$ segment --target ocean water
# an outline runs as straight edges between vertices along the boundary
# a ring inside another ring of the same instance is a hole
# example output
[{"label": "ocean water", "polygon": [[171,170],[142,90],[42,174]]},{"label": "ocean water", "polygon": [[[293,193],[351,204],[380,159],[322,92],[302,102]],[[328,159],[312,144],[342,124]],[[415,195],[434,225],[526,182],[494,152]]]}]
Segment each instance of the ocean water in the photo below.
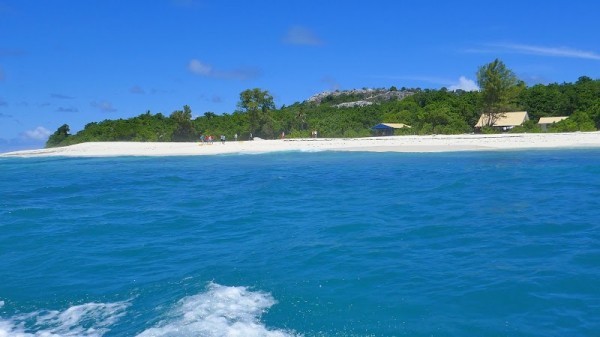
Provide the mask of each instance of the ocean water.
[{"label": "ocean water", "polygon": [[321,336],[600,336],[600,150],[563,150],[555,151],[483,152],[433,154],[301,152],[253,155],[159,158],[0,158],[0,336]]}]

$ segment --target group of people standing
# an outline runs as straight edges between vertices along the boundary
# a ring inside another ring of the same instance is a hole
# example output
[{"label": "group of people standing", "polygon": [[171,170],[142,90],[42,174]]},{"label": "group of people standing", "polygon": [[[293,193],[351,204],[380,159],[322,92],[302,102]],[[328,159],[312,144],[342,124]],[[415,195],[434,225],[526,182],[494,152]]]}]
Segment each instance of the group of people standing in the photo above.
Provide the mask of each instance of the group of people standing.
[{"label": "group of people standing", "polygon": [[201,145],[204,145],[202,144],[207,143],[211,145],[214,141],[214,137],[211,135],[205,136],[203,133],[200,137]]},{"label": "group of people standing", "polygon": [[[205,136],[203,133],[200,137],[201,146],[202,145],[206,143],[210,144],[211,146],[214,142],[214,137],[211,135]],[[315,129],[314,131],[311,131],[311,138],[318,138],[318,133]],[[226,136],[224,135],[220,135],[220,140],[222,144],[225,144],[226,140]],[[238,135],[236,132],[234,135],[234,140],[238,142]],[[282,140],[283,139],[285,138],[285,132],[282,132],[280,136]],[[253,140],[253,136],[251,132],[249,135],[249,140]]]},{"label": "group of people standing", "polygon": [[[202,145],[206,143],[210,144],[211,146],[214,142],[214,137],[211,135],[205,136],[203,133],[200,137],[201,146]],[[226,136],[222,134],[221,136],[220,134],[220,140],[222,144],[225,144],[226,140]],[[237,132],[234,136],[234,140],[236,141],[238,140],[238,136]]]}]

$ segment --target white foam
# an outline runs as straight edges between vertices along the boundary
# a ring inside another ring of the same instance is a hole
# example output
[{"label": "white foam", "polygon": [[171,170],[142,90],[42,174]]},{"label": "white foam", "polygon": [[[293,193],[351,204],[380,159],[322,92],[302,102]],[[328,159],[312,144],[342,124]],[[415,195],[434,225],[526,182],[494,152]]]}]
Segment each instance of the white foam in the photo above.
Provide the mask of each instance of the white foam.
[{"label": "white foam", "polygon": [[244,287],[230,287],[209,283],[206,292],[196,295],[183,298],[177,304],[169,313],[167,318],[155,327],[146,330],[139,334],[138,337],[187,336],[224,337],[242,336],[247,337],[277,337],[300,336],[292,332],[281,330],[269,330],[260,320],[262,314],[276,302],[270,294],[258,291],[251,291]]},{"label": "white foam", "polygon": [[7,319],[0,318],[0,337],[98,337],[103,336],[116,321],[125,314],[125,310],[129,306],[129,302],[117,302],[113,303],[89,303],[73,306],[63,311],[51,310],[42,310],[30,313],[19,314]]}]

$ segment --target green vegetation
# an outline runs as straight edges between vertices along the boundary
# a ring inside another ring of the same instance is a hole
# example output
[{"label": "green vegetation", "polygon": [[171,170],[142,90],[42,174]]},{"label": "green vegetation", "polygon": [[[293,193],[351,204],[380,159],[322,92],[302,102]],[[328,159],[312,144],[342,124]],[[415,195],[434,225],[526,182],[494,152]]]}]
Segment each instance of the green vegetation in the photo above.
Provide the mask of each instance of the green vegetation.
[{"label": "green vegetation", "polygon": [[481,92],[482,113],[486,116],[486,121],[485,126],[492,126],[504,112],[511,110],[511,102],[518,93],[519,89],[518,83],[523,87],[525,83],[520,83],[514,73],[506,67],[504,63],[498,59],[479,68],[477,75],[477,79]]},{"label": "green vegetation", "polygon": [[[548,126],[548,132],[591,131],[600,128],[600,80],[594,80],[588,77],[580,77],[577,82],[571,83],[525,86],[499,59],[478,69],[478,80],[482,90],[477,92],[420,89],[392,88],[375,90],[377,97],[372,105],[337,108],[336,104],[368,99],[368,93],[355,91],[324,95],[317,101],[297,102],[291,105],[277,109],[270,92],[258,88],[245,90],[241,93],[237,111],[220,115],[208,111],[193,120],[191,108],[187,105],[169,115],[146,113],[129,119],[107,120],[87,124],[84,129],[73,135],[69,135],[69,125],[63,125],[49,138],[46,147],[62,146],[93,141],[197,141],[201,134],[217,136],[222,134],[231,140],[236,133],[240,140],[246,140],[251,135],[267,139],[274,138],[283,132],[290,138],[310,138],[312,130],[318,130],[321,137],[361,137],[373,135],[370,128],[379,123],[402,123],[410,125],[411,129],[397,130],[397,134],[457,134],[474,132],[474,126],[482,113],[495,114],[513,110],[527,110],[531,120],[509,132],[542,132],[537,122],[540,117],[565,116],[570,118]],[[485,133],[498,131],[486,125],[479,131]]]},{"label": "green vegetation", "polygon": [[243,91],[240,95],[240,99],[238,106],[244,112],[248,114],[250,132],[254,135],[261,136],[267,138],[273,138],[275,130],[274,131],[275,122],[274,117],[270,112],[275,109],[273,98],[267,91],[263,91],[258,88]]}]

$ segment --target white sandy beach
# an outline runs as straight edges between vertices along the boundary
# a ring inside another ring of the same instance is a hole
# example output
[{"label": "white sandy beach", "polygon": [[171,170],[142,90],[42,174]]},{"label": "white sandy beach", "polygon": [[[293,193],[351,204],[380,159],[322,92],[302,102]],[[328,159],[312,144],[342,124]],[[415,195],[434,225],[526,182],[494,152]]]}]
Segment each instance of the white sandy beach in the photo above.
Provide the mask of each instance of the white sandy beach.
[{"label": "white sandy beach", "polygon": [[381,152],[433,152],[478,151],[577,148],[600,148],[600,132],[577,132],[575,133],[512,134],[478,135],[472,134],[456,135],[400,136],[384,137],[346,138],[291,139],[240,141],[228,141],[223,144],[217,141],[212,144],[201,144],[197,142],[180,143],[170,142],[161,143],[149,142],[99,142],[85,143],[64,147],[34,150],[19,151],[0,154],[0,157],[37,157],[42,156],[95,157],[118,156],[182,156],[228,154],[253,154],[286,151],[304,151],[308,152],[325,151],[358,151]]}]

